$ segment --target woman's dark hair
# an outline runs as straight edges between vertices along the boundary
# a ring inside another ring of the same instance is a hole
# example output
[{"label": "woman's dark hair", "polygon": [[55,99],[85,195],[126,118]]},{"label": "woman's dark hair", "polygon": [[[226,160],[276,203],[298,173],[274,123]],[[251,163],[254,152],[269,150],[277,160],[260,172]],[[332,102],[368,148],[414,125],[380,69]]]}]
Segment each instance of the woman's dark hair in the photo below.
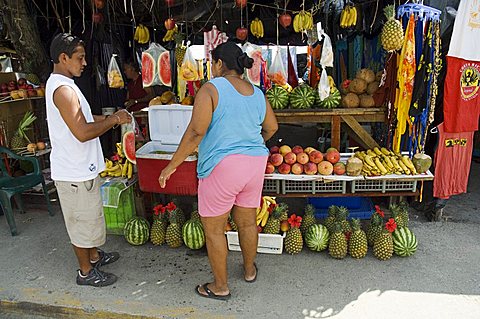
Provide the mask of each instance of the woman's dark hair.
[{"label": "woman's dark hair", "polygon": [[228,41],[217,46],[212,52],[212,57],[214,61],[222,60],[223,62],[229,70],[235,70],[239,74],[243,74],[245,68],[250,69],[253,65],[254,60],[245,53],[243,53],[240,47],[236,43],[231,41]]},{"label": "woman's dark hair", "polygon": [[140,67],[138,63],[135,59],[131,58],[128,58],[124,63],[124,65],[128,65],[132,67],[136,72],[140,72],[141,71]]},{"label": "woman's dark hair", "polygon": [[84,46],[84,42],[80,38],[67,33],[60,33],[54,37],[51,43],[50,48],[50,56],[55,64],[59,63],[59,58],[60,54],[65,53],[70,59],[75,52],[78,46]]}]

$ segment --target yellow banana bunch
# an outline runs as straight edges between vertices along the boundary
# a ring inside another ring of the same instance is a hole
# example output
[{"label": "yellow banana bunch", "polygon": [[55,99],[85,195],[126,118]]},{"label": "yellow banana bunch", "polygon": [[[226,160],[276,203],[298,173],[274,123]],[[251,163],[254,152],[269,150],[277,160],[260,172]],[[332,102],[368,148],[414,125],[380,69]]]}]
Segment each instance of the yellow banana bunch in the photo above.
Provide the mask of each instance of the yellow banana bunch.
[{"label": "yellow banana bunch", "polygon": [[342,28],[346,28],[355,27],[357,23],[357,10],[355,6],[353,6],[347,5],[342,11],[340,17],[340,27]]},{"label": "yellow banana bunch", "polygon": [[274,198],[267,196],[263,196],[262,199],[262,204],[261,206],[257,208],[256,215],[256,224],[262,226],[263,228],[266,224],[270,214],[268,208],[269,210],[270,205],[272,204],[276,205],[276,202]]},{"label": "yellow banana bunch", "polygon": [[302,32],[313,29],[313,17],[311,13],[312,12],[302,10],[294,17],[293,22],[293,27],[295,32]]},{"label": "yellow banana bunch", "polygon": [[168,42],[174,40],[175,36],[178,32],[178,27],[176,23],[175,26],[173,29],[167,31],[164,37],[163,38],[163,42]]},{"label": "yellow banana bunch", "polygon": [[127,177],[129,180],[133,175],[133,164],[124,157],[122,152],[121,143],[116,143],[118,157],[113,161],[109,159],[105,158],[105,170],[100,173],[100,177],[108,177],[106,176],[115,177]]},{"label": "yellow banana bunch", "polygon": [[253,36],[260,38],[264,36],[264,29],[263,22],[257,17],[251,22],[250,26],[250,30]]},{"label": "yellow banana bunch", "polygon": [[148,28],[141,24],[140,24],[136,27],[134,35],[134,40],[141,44],[144,44],[149,42],[150,40],[150,34]]},{"label": "yellow banana bunch", "polygon": [[122,159],[124,156],[123,150],[122,146],[122,143],[116,143],[116,147],[118,156],[120,156]]},{"label": "yellow banana bunch", "polygon": [[355,157],[361,159],[363,163],[362,173],[366,176],[378,176],[390,174],[403,175],[416,175],[417,172],[411,159],[406,155],[397,154],[383,147],[381,148],[376,147],[367,151],[355,152]]}]

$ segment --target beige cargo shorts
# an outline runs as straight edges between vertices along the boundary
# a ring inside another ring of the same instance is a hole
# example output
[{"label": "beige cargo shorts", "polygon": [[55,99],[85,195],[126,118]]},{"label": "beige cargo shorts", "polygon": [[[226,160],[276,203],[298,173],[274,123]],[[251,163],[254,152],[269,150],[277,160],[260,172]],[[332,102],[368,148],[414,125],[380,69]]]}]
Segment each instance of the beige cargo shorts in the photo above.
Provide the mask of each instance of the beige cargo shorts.
[{"label": "beige cargo shorts", "polygon": [[73,245],[80,248],[91,248],[100,246],[104,244],[106,240],[106,230],[100,186],[100,176],[94,179],[82,182],[55,181],[55,183],[68,234]]}]

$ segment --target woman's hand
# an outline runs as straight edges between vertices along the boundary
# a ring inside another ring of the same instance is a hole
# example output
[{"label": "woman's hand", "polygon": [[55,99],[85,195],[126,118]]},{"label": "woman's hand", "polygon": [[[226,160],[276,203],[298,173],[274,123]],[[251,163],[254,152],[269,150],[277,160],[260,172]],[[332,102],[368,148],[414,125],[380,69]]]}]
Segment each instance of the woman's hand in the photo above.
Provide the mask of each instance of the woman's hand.
[{"label": "woman's hand", "polygon": [[162,171],[160,175],[158,180],[161,188],[165,188],[167,180],[169,180],[170,176],[176,171],[176,168],[171,168],[170,165],[167,165]]}]

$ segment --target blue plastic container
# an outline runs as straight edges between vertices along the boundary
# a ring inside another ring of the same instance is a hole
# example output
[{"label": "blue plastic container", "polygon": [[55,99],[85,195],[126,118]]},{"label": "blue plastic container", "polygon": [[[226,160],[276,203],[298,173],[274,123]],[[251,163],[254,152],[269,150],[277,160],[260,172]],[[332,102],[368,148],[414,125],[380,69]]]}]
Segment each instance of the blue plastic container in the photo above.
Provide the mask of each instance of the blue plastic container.
[{"label": "blue plastic container", "polygon": [[359,209],[362,205],[362,201],[363,197],[308,197],[308,203],[312,205],[318,209],[326,209],[332,205],[339,206],[343,206],[349,209]]},{"label": "blue plastic container", "polygon": [[[346,206],[349,210],[349,215],[348,219],[356,218],[363,219],[369,219],[374,211],[374,206],[370,198],[364,197],[343,197],[341,201],[327,201],[333,198],[309,198],[307,201],[315,207],[315,217],[318,219],[325,219],[328,215],[328,207],[332,205],[341,206]],[[313,202],[312,204],[311,199],[315,199],[314,202],[321,202],[322,207],[317,207]],[[348,206],[351,199],[357,199],[358,201],[353,201],[354,207]],[[325,203],[329,203],[331,204],[325,207]],[[349,201],[345,201],[346,198]],[[356,204],[360,203],[360,205]]]}]

